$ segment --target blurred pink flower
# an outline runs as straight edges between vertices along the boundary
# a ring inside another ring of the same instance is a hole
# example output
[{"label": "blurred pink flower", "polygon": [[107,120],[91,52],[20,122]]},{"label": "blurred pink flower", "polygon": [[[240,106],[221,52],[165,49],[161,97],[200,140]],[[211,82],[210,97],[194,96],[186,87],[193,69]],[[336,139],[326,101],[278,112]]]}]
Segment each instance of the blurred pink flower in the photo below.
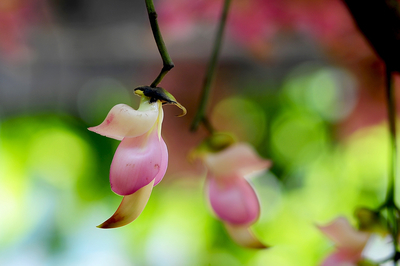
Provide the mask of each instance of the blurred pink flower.
[{"label": "blurred pink flower", "polygon": [[242,246],[250,248],[265,248],[266,246],[259,241],[248,228],[257,221],[260,213],[260,206],[258,198],[253,188],[244,176],[254,171],[259,171],[264,170],[270,166],[270,161],[260,158],[249,144],[241,143],[237,143],[221,151],[214,153],[208,153],[203,160],[208,169],[207,184],[210,203],[215,213],[219,219],[223,221],[232,239]]},{"label": "blurred pink flower", "polygon": [[106,118],[99,126],[88,128],[90,130],[102,135],[119,140],[122,140],[115,153],[110,170],[110,179],[111,189],[117,194],[124,196],[124,197],[119,207],[112,217],[99,226],[101,228],[111,228],[123,226],[131,222],[137,218],[143,210],[146,205],[151,193],[153,187],[161,181],[165,174],[168,163],[168,153],[166,145],[161,136],[161,128],[163,117],[163,111],[161,101],[152,102],[149,97],[142,96],[140,105],[137,111],[128,106],[123,104],[118,104],[111,109]]},{"label": "blurred pink flower", "polygon": [[[232,2],[227,23],[227,29],[230,36],[237,42],[259,55],[269,52],[272,40],[280,34],[290,31],[300,32],[315,38],[325,45],[334,46],[334,43],[340,42],[339,38],[349,34],[358,34],[347,10],[343,3],[339,0],[237,0]],[[197,31],[192,30],[203,24],[215,24],[218,19],[223,5],[223,1],[207,0],[169,0],[160,2],[160,19],[168,35],[174,38],[186,38]]]},{"label": "blurred pink flower", "polygon": [[31,55],[31,51],[28,45],[29,29],[41,20],[43,20],[43,14],[40,13],[44,10],[48,11],[46,1],[42,0],[0,0],[0,53],[1,57],[13,62],[23,61],[30,58]]},{"label": "blurred pink flower", "polygon": [[370,236],[370,233],[359,231],[353,228],[350,224],[346,218],[339,217],[329,224],[324,226],[318,226],[319,229],[329,238],[333,241],[335,245],[336,251],[330,255],[322,262],[321,266],[356,266],[358,262],[362,259],[362,254],[363,250],[367,243]]}]

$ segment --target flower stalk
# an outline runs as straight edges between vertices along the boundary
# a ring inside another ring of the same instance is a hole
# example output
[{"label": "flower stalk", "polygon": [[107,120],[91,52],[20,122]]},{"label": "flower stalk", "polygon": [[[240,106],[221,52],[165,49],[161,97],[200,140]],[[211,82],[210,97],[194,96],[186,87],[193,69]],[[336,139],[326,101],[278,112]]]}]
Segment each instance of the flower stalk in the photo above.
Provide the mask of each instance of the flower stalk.
[{"label": "flower stalk", "polygon": [[387,105],[388,117],[388,121],[390,137],[389,179],[387,193],[384,205],[382,207],[387,209],[387,218],[388,228],[392,236],[395,253],[394,256],[394,260],[397,262],[399,253],[398,244],[398,240],[399,228],[398,224],[399,218],[399,209],[396,204],[395,199],[395,183],[397,176],[397,156],[396,127],[396,108],[394,91],[393,80],[393,72],[387,65],[386,70],[386,85],[385,83],[386,91]]},{"label": "flower stalk", "polygon": [[160,73],[156,78],[149,86],[155,88],[161,82],[164,77],[174,66],[174,64],[168,52],[165,44],[158,24],[157,17],[158,16],[155,10],[153,0],[145,0],[148,15],[152,32],[158,49],[161,56],[163,62],[163,66]]},{"label": "flower stalk", "polygon": [[395,206],[395,182],[397,175],[397,169],[396,165],[397,157],[396,129],[396,110],[394,93],[393,84],[392,73],[390,69],[386,69],[386,92],[388,117],[388,121],[390,137],[390,153],[389,174],[389,178],[388,189],[386,198],[386,202],[385,202],[387,206]]},{"label": "flower stalk", "polygon": [[206,111],[212,84],[215,76],[216,68],[221,48],[228,15],[229,8],[232,0],[225,0],[219,23],[218,28],[216,35],[210,60],[208,66],[206,75],[204,81],[202,90],[201,97],[198,109],[194,119],[191,125],[191,131],[196,131],[200,123],[203,122],[207,127],[207,121],[205,113]]}]

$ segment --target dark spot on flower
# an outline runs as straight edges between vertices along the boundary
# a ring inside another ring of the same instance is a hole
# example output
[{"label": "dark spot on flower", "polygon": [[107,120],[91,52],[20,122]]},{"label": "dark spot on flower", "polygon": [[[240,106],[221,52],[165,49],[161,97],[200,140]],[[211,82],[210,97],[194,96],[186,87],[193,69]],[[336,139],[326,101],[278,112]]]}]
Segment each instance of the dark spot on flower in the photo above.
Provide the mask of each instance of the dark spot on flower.
[{"label": "dark spot on flower", "polygon": [[155,168],[159,169],[160,168],[159,164],[155,164],[154,167]]}]

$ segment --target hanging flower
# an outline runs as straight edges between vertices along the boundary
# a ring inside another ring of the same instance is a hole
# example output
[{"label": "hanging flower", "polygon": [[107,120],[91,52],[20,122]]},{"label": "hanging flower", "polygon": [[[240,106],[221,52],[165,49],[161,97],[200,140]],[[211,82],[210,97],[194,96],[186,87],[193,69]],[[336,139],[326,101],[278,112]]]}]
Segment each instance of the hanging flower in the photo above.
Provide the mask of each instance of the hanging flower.
[{"label": "hanging flower", "polygon": [[334,242],[336,248],[335,252],[327,257],[320,266],[337,266],[344,265],[348,266],[355,265],[362,260],[362,253],[367,243],[371,233],[359,231],[352,227],[346,218],[342,217],[339,217],[329,224],[325,226],[318,226],[319,230]]},{"label": "hanging flower", "polygon": [[232,144],[227,135],[221,134],[215,134],[202,145],[198,152],[208,170],[206,186],[207,187],[210,204],[216,215],[224,224],[229,234],[234,241],[242,246],[250,248],[266,248],[266,246],[257,239],[251,231],[249,227],[257,221],[260,213],[260,204],[257,196],[253,188],[244,176],[256,171],[264,170],[270,166],[270,161],[260,158],[251,146],[245,143],[238,143]]},{"label": "hanging flower", "polygon": [[346,266],[369,265],[378,265],[378,262],[387,261],[393,257],[395,253],[392,238],[387,227],[388,223],[385,217],[381,215],[380,210],[375,210],[363,207],[355,209],[355,217],[358,223],[359,230],[352,227],[346,218],[342,217],[337,218],[329,224],[325,226],[318,226],[321,232],[333,241],[335,245],[335,251],[322,262],[321,266]]},{"label": "hanging flower", "polygon": [[146,86],[135,89],[135,93],[141,97],[141,101],[138,110],[135,110],[129,106],[124,104],[118,104],[111,109],[106,118],[99,126],[89,128],[89,130],[114,139],[122,140],[116,151],[111,164],[110,173],[110,180],[111,188],[115,193],[124,197],[119,207],[112,217],[97,227],[104,228],[111,228],[123,226],[135,220],[143,210],[147,203],[153,187],[159,183],[164,176],[167,169],[168,161],[168,154],[167,147],[161,135],[161,127],[163,119],[163,113],[162,104],[175,104],[183,110],[183,116],[186,112],[185,108],[177,103],[174,97],[161,88],[151,88]]}]

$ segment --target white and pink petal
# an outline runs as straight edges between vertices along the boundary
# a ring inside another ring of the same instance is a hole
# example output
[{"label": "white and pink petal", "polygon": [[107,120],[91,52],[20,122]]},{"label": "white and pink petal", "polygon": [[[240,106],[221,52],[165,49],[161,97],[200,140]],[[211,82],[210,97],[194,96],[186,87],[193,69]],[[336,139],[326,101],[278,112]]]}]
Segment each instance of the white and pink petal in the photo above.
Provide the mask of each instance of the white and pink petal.
[{"label": "white and pink petal", "polygon": [[160,170],[156,176],[154,186],[155,186],[159,183],[160,183],[164,176],[166,172],[168,165],[168,150],[165,142],[164,141],[162,137],[161,138],[161,159]]},{"label": "white and pink petal", "polygon": [[121,140],[126,137],[134,137],[142,135],[151,129],[154,125],[159,115],[159,105],[162,103],[151,103],[147,100],[142,100],[142,101],[137,111],[130,106],[123,104],[116,105],[111,109],[106,118],[100,125],[88,128],[90,130],[101,135],[119,140]]},{"label": "white and pink petal", "polygon": [[361,260],[360,254],[355,254],[350,252],[350,253],[345,250],[338,250],[331,254],[326,258],[324,260],[321,264],[321,266],[357,266],[357,262]]},{"label": "white and pink petal", "polygon": [[359,231],[352,227],[346,218],[342,217],[339,217],[330,223],[324,226],[318,226],[319,230],[334,242],[337,247],[349,250],[356,250],[361,252],[365,246],[370,236],[370,233]]},{"label": "white and pink petal", "polygon": [[158,130],[155,129],[150,132],[134,138],[124,138],[116,150],[110,169],[110,180],[111,188],[116,194],[123,195],[130,195],[148,184],[156,178],[159,183],[166,171],[168,158],[167,149],[164,141],[158,137]]},{"label": "white and pink petal", "polygon": [[216,177],[221,176],[230,175],[235,173],[239,173],[244,176],[251,173],[255,171],[259,171],[267,169],[271,166],[271,162],[260,157],[258,155],[252,146],[248,144],[244,143],[236,143],[227,148],[222,151],[215,153],[211,153],[204,157],[204,162],[207,167]]}]

